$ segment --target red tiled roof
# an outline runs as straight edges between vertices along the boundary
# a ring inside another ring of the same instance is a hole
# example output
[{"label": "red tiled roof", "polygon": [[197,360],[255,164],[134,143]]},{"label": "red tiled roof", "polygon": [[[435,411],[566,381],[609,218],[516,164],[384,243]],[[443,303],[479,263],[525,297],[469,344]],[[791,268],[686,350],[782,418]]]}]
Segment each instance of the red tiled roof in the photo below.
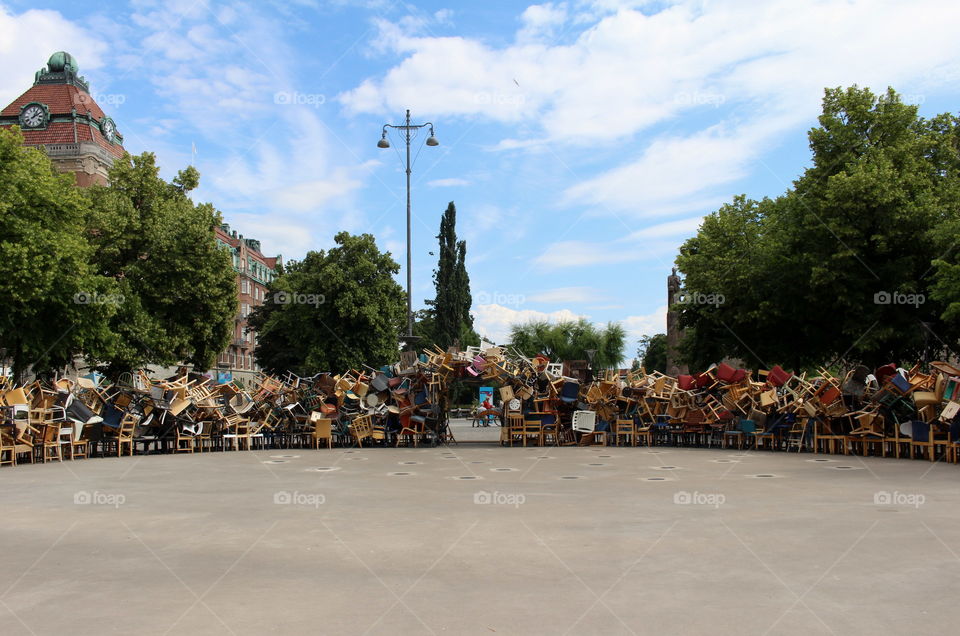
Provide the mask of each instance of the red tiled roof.
[{"label": "red tiled roof", "polygon": [[51,114],[69,114],[74,107],[78,113],[84,114],[88,113],[98,120],[104,117],[104,112],[87,92],[76,86],[64,83],[65,84],[38,84],[33,86],[1,111],[0,115],[7,116],[19,116],[21,106],[31,102],[39,102],[47,105]]},{"label": "red tiled roof", "polygon": [[[36,84],[0,111],[0,116],[18,116],[22,106],[28,103],[37,102],[47,105],[50,115],[69,115],[75,107],[78,114],[89,115],[99,122],[105,115],[101,108],[87,92],[76,86],[65,84]],[[62,122],[51,123],[45,130],[22,130],[26,144],[33,145],[59,143],[74,143],[73,124]],[[86,124],[77,124],[77,141],[93,141],[115,157],[122,157],[125,151],[121,145],[111,143],[104,138],[99,130]]]}]

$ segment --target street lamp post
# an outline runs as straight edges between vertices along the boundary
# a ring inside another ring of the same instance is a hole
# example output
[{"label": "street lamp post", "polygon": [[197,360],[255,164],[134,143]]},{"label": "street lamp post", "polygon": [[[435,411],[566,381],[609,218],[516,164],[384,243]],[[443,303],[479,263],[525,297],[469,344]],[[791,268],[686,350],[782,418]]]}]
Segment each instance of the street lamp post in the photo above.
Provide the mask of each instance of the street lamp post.
[{"label": "street lamp post", "polygon": [[410,342],[417,340],[413,333],[412,292],[412,260],[411,227],[411,142],[417,130],[429,126],[430,135],[425,142],[427,146],[438,146],[440,142],[436,139],[432,122],[417,125],[411,124],[410,109],[406,109],[405,123],[400,125],[387,124],[383,126],[381,139],[376,146],[382,149],[391,148],[387,135],[387,128],[394,128],[401,132],[406,145],[406,161],[405,165],[406,177],[406,222],[407,266],[407,334],[400,339]]}]

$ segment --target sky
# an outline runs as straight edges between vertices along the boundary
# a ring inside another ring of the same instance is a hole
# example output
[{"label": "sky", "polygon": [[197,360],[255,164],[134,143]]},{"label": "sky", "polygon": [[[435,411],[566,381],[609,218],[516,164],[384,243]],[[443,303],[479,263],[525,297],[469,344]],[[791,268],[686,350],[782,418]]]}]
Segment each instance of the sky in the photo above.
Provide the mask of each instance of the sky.
[{"label": "sky", "polygon": [[[628,331],[628,359],[641,335],[665,332],[666,282],[679,246],[695,233],[702,218],[739,193],[758,198],[781,194],[810,162],[806,133],[816,123],[824,88],[857,84],[881,92],[891,85],[924,116],[956,111],[960,90],[960,4],[952,0],[658,0],[571,0],[551,3],[358,0],[298,0],[247,2],[180,0],[88,3],[0,0],[0,102],[7,104],[32,85],[34,75],[58,49],[72,53],[100,106],[115,120],[130,153],[155,152],[166,179],[193,162],[202,175],[193,199],[213,203],[238,233],[261,240],[264,253],[298,260],[309,250],[330,248],[336,232],[369,233],[403,265],[406,260],[403,143],[394,132],[390,150],[376,148],[383,124],[400,124],[408,108],[415,123],[433,122],[440,147],[424,147],[425,133],[413,141],[413,307],[431,297],[439,218],[450,200],[457,204],[457,232],[467,243],[475,328],[490,340],[505,342],[511,324],[537,319],[621,322]],[[405,286],[405,268],[396,277]]]}]

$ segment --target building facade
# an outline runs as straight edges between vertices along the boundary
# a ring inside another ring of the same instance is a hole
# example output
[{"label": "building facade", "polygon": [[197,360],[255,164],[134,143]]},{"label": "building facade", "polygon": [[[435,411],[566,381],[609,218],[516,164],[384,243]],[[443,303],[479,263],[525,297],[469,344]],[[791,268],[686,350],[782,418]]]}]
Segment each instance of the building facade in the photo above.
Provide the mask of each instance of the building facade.
[{"label": "building facade", "polygon": [[220,379],[242,380],[247,385],[259,370],[254,359],[254,350],[257,340],[257,333],[248,327],[248,316],[255,307],[263,304],[267,293],[267,285],[277,276],[277,269],[282,261],[281,256],[269,257],[262,254],[260,243],[257,239],[246,238],[228,225],[223,223],[216,231],[216,241],[225,249],[229,249],[237,276],[238,312],[235,317],[231,341],[226,350],[217,357],[217,369]]},{"label": "building facade", "polygon": [[90,94],[88,82],[79,74],[77,62],[68,52],[53,53],[45,67],[36,72],[33,86],[0,111],[0,126],[9,128],[14,125],[20,126],[26,146],[42,148],[59,171],[75,173],[77,186],[84,187],[96,184],[106,185],[109,170],[115,160],[124,156],[123,138],[113,120],[106,115]]}]

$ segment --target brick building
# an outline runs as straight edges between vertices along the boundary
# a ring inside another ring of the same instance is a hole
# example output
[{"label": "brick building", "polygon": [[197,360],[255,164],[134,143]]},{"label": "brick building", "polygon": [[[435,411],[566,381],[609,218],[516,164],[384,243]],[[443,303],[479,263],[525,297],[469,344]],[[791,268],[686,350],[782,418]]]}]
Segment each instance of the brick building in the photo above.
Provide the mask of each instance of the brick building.
[{"label": "brick building", "polygon": [[27,146],[42,147],[60,172],[75,173],[77,185],[84,187],[96,184],[106,185],[108,172],[114,161],[124,155],[123,138],[112,119],[106,115],[89,93],[89,84],[78,72],[78,64],[68,52],[57,52],[50,57],[46,66],[36,72],[33,86],[0,111],[0,127],[20,126]]},{"label": "brick building", "polygon": [[267,286],[277,274],[277,268],[282,261],[281,256],[269,257],[262,254],[259,241],[239,234],[228,225],[224,224],[216,230],[216,238],[219,244],[230,250],[234,268],[237,273],[237,286],[239,309],[234,321],[234,330],[229,347],[217,357],[217,368],[222,377],[228,376],[248,382],[259,369],[254,360],[253,352],[256,344],[256,333],[248,330],[247,319],[253,308],[263,304],[267,291]]}]

